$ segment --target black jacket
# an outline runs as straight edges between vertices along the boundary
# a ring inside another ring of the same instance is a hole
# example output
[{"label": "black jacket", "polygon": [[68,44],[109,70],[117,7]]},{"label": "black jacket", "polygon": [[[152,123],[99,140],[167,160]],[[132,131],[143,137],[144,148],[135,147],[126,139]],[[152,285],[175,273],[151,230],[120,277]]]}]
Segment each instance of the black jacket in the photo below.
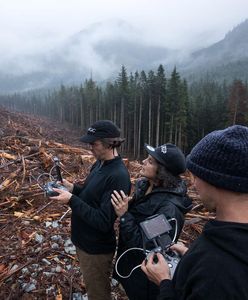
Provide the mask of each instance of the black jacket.
[{"label": "black jacket", "polygon": [[160,293],[159,300],[236,300],[247,300],[248,298],[248,224],[228,222],[214,220],[207,222],[201,235],[192,245],[188,251],[183,257],[176,270],[173,281],[167,280],[162,281],[160,288]]},{"label": "black jacket", "polygon": [[[173,218],[177,219],[178,226],[177,239],[184,224],[184,214],[190,210],[192,206],[192,201],[186,196],[186,186],[183,181],[180,181],[177,188],[173,189],[168,189],[160,187],[155,187],[149,194],[145,195],[145,193],[149,185],[147,179],[142,179],[137,182],[133,201],[130,204],[128,211],[120,218],[120,230],[117,259],[126,249],[136,247],[143,248],[143,241],[144,237],[139,223],[156,214],[164,214],[168,219]],[[114,276],[118,281],[120,281],[125,289],[129,299],[140,299],[144,300],[149,299],[155,299],[159,291],[158,287],[148,281],[146,277],[140,269],[138,269],[127,279],[120,278],[115,271]],[[122,257],[118,266],[119,273],[122,275],[127,275],[136,265],[140,264],[145,257],[142,251],[130,251]],[[145,248],[150,249],[154,248],[154,245],[147,243]],[[174,236],[174,231],[172,231],[170,236]]]},{"label": "black jacket", "polygon": [[99,254],[110,253],[114,251],[116,246],[116,242],[115,233],[113,227],[116,217],[114,210],[111,203],[111,194],[113,190],[123,190],[127,195],[130,191],[131,184],[128,171],[120,157],[117,157],[113,159],[106,161],[101,165],[100,161],[97,161],[93,166],[83,186],[74,185],[73,194],[70,200],[70,206],[72,210],[71,223],[71,235],[74,245],[91,254]]}]

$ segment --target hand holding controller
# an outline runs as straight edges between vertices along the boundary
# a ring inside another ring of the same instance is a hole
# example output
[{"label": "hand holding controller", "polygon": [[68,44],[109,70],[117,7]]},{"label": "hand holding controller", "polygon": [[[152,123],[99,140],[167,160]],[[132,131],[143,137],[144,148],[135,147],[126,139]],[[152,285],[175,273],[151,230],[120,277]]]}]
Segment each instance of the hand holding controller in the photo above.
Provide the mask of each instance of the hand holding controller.
[{"label": "hand holding controller", "polygon": [[161,281],[165,280],[166,279],[171,279],[170,268],[164,257],[161,253],[157,253],[151,252],[143,262],[141,266],[142,271],[146,274],[149,280],[153,282],[157,285],[160,285]]},{"label": "hand holding controller", "polygon": [[52,181],[53,182],[48,182],[48,183],[44,185],[44,190],[46,194],[47,197],[51,197],[58,196],[59,194],[58,192],[54,191],[54,187],[55,188],[67,191],[67,188],[65,187],[64,186]]},{"label": "hand holding controller", "polygon": [[174,251],[168,251],[165,253],[161,253],[161,251],[155,249],[149,253],[148,254],[146,258],[146,262],[148,262],[150,256],[153,256],[152,262],[154,263],[152,264],[156,264],[159,262],[158,255],[156,254],[160,253],[162,254],[168,265],[171,278],[173,278],[175,271],[176,268],[180,260],[181,256],[179,255]]},{"label": "hand holding controller", "polygon": [[173,278],[176,268],[179,262],[181,257],[175,252],[174,251],[170,251],[166,253],[165,252],[164,257],[165,259],[168,264],[169,268],[170,268],[170,272],[171,278]]}]

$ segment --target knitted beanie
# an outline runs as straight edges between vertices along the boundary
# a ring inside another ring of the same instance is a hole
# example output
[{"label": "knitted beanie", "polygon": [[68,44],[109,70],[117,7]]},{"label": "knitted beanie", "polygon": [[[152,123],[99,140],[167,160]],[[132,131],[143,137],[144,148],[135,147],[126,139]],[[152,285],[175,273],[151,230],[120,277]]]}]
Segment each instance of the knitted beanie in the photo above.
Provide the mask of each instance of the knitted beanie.
[{"label": "knitted beanie", "polygon": [[235,125],[222,130],[214,131],[207,135],[199,142],[196,145],[188,156],[186,166],[194,175],[211,184],[217,187],[237,192],[248,193],[248,127],[239,125]]}]

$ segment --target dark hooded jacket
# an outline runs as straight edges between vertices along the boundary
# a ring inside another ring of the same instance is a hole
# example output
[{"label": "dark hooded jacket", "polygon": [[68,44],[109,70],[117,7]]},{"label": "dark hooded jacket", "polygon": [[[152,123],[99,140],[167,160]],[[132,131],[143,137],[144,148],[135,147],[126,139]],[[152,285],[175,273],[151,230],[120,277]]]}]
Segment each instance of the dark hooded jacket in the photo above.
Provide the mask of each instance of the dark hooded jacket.
[{"label": "dark hooded jacket", "polygon": [[[135,247],[143,248],[144,243],[147,249],[151,249],[155,247],[146,241],[139,224],[148,218],[156,214],[164,214],[167,219],[176,218],[177,222],[177,239],[182,229],[184,222],[184,216],[192,207],[192,203],[186,194],[187,190],[184,182],[180,181],[177,188],[170,189],[162,187],[154,187],[152,191],[146,195],[145,194],[149,186],[149,183],[147,179],[141,179],[136,183],[135,194],[127,212],[120,218],[120,228],[119,241],[117,255],[117,259],[127,249]],[[149,281],[143,273],[140,268],[137,268],[128,279],[124,279],[118,276],[115,271],[114,277],[121,282],[130,300],[136,299],[138,300],[155,299],[159,291],[158,287]],[[121,258],[118,264],[118,270],[121,275],[127,275],[134,267],[142,262],[145,257],[142,251],[130,251]],[[171,223],[173,229],[170,234],[172,239],[173,238],[175,231],[174,223]]]},{"label": "dark hooded jacket", "polygon": [[129,174],[120,156],[118,156],[113,159],[104,161],[103,165],[100,161],[96,161],[91,170],[83,186],[75,185],[72,194],[73,194],[70,200],[70,206],[72,210],[71,221],[71,239],[75,246],[90,254],[102,254],[114,252],[116,247],[116,241],[115,232],[113,227],[116,217],[111,201],[111,193],[115,190],[122,190],[128,194],[131,186]]},{"label": "dark hooded jacket", "polygon": [[168,280],[161,281],[159,300],[238,300],[248,300],[248,252],[247,248],[248,242],[248,224],[212,220],[206,224],[201,235],[192,245],[188,251],[183,257],[177,268],[172,281]]}]

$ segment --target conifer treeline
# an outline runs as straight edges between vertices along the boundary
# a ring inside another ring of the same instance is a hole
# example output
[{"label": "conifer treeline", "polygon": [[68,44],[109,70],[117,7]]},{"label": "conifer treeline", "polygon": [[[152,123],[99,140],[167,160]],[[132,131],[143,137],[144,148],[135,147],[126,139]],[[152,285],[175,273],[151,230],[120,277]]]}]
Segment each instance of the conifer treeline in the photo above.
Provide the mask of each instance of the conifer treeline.
[{"label": "conifer treeline", "polygon": [[122,134],[126,139],[123,151],[131,157],[138,159],[143,156],[143,144],[147,143],[154,146],[167,142],[175,143],[186,152],[201,138],[210,131],[234,124],[248,125],[248,93],[247,84],[237,79],[230,85],[218,83],[208,78],[192,84],[188,87],[186,80],[182,79],[175,67],[169,78],[166,77],[164,68],[161,64],[156,72],[152,71],[147,72],[143,71],[128,75],[123,65],[115,82],[109,82],[103,87],[99,86],[96,82],[91,79],[85,81],[83,85],[67,87],[61,85],[60,89],[50,92],[44,96],[36,93],[0,97],[0,102],[11,108],[35,114],[44,115],[64,123],[69,123],[75,127],[86,129],[95,121],[99,119],[111,119],[121,128]]}]

